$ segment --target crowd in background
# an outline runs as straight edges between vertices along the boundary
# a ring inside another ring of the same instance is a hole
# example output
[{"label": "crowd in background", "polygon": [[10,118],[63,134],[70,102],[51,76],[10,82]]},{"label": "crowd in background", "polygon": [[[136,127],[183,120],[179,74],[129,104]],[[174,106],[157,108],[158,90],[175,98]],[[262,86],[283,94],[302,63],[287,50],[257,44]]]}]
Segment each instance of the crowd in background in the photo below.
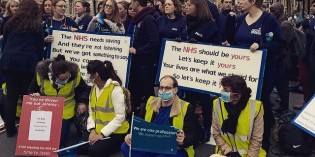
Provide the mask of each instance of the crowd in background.
[{"label": "crowd in background", "polygon": [[[105,0],[97,5],[97,13],[94,17],[91,13],[90,3],[82,0],[75,1],[75,17],[66,15],[67,4],[65,0],[11,0],[1,3],[0,26],[0,34],[2,35],[0,68],[1,72],[1,83],[5,83],[6,99],[4,106],[1,110],[1,115],[5,123],[0,125],[4,125],[7,132],[7,137],[13,137],[17,132],[15,122],[18,103],[21,95],[39,93],[43,95],[57,96],[59,92],[71,92],[63,89],[71,82],[75,91],[65,97],[74,101],[64,108],[63,123],[61,146],[66,146],[68,133],[71,122],[84,113],[92,113],[88,100],[90,89],[81,77],[78,68],[61,56],[51,60],[46,47],[56,39],[50,33],[52,29],[58,29],[74,31],[133,35],[132,47],[128,50],[132,57],[128,88],[131,93],[131,109],[136,115],[140,114],[141,107],[154,93],[154,81],[157,73],[162,42],[163,38],[173,39],[179,42],[202,43],[226,46],[235,46],[247,48],[253,53],[261,49],[267,49],[267,54],[263,82],[261,100],[264,111],[262,127],[264,135],[255,144],[263,149],[268,153],[270,148],[270,134],[275,122],[275,116],[289,109],[289,103],[290,81],[300,82],[305,103],[309,101],[315,92],[315,41],[314,37],[315,29],[315,1],[313,0],[309,16],[303,17],[286,15],[283,4],[276,2],[266,9],[262,0],[222,0],[219,8],[209,0],[189,0],[185,1],[175,0],[132,0],[131,3],[125,1]],[[203,120],[198,134],[196,134],[195,143],[209,141],[211,133],[213,102],[217,96],[202,93],[183,90],[178,90],[178,96],[196,107],[201,107]],[[113,74],[109,77],[100,75],[101,72],[111,72],[105,65],[112,67],[111,63],[94,61],[88,64],[88,72],[100,89],[92,89],[97,91],[96,99],[101,95],[103,86],[110,86],[111,82],[117,86],[121,86],[120,79]],[[100,129],[95,131],[93,137],[81,135],[86,139],[100,139],[98,135],[109,136],[113,134],[124,134],[115,138],[118,146],[122,143],[128,129],[125,118],[119,118],[110,125],[117,129],[107,132]],[[273,110],[269,95],[277,90],[280,107]],[[55,88],[57,92],[46,91],[42,88]],[[301,109],[304,105],[296,104],[294,108]],[[118,88],[116,92],[118,98],[122,92]],[[87,125],[87,130],[92,132],[93,127]],[[100,147],[91,149],[103,152]],[[252,154],[259,154],[259,148]],[[120,113],[124,117],[128,117],[127,115]],[[234,120],[229,123],[238,123]],[[94,124],[90,118],[90,124]],[[98,154],[94,152],[94,157]],[[78,130],[82,129],[79,125]]]}]

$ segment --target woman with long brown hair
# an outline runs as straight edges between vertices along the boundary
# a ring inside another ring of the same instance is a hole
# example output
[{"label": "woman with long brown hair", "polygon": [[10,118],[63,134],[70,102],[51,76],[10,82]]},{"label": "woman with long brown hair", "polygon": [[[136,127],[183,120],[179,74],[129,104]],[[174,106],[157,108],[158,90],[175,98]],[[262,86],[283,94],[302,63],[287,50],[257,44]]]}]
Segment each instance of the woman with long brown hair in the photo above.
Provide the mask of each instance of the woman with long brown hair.
[{"label": "woman with long brown hair", "polygon": [[16,113],[17,103],[19,96],[25,94],[28,87],[34,76],[36,64],[43,58],[43,45],[44,43],[43,38],[43,33],[41,23],[41,17],[38,6],[34,0],[23,0],[20,4],[19,8],[16,12],[5,25],[3,41],[3,53],[0,62],[0,68],[4,75],[6,79],[7,87],[7,100],[4,107],[5,125],[7,132],[7,137],[12,137],[16,134],[17,130],[15,126],[15,117]]},{"label": "woman with long brown hair", "polygon": [[124,34],[125,32],[124,26],[119,17],[119,12],[117,4],[118,3],[114,0],[104,0],[103,6],[103,10],[102,10],[93,18],[88,27],[87,31],[92,32],[114,33],[117,34]]}]

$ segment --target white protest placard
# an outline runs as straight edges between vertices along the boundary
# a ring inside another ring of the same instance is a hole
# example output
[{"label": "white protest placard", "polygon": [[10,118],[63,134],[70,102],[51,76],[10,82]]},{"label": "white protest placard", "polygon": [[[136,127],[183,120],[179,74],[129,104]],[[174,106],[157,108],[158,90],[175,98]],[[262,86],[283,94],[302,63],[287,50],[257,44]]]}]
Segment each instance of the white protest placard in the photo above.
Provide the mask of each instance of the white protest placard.
[{"label": "white protest placard", "polygon": [[31,115],[29,133],[28,140],[43,141],[49,141],[50,139],[51,124],[52,118],[52,111],[31,111]]},{"label": "white protest placard", "polygon": [[86,33],[72,32],[61,30],[53,30],[52,35],[54,36],[54,40],[51,44],[49,49],[50,58],[54,58],[59,54],[65,55],[66,60],[74,62],[78,64],[80,68],[82,77],[89,85],[93,85],[87,80],[87,70],[86,72],[87,65],[90,60],[98,60],[103,61],[107,60],[111,61],[118,75],[123,82],[123,86],[128,84],[129,67],[130,61],[129,56],[129,52],[131,37],[123,35],[103,34],[96,34]]},{"label": "white protest placard", "polygon": [[172,75],[177,79],[180,87],[184,89],[207,93],[218,94],[221,92],[220,81],[223,76],[233,75],[241,75],[247,83],[247,86],[252,89],[252,99],[260,99],[264,68],[266,57],[266,51],[258,50],[254,53],[247,49],[208,45],[204,44],[196,44],[164,40],[164,41],[160,58],[158,74],[156,80],[156,82],[165,75]]},{"label": "white protest placard", "polygon": [[301,129],[308,133],[314,137],[315,137],[315,102],[315,94],[312,98],[304,107],[293,120],[292,123]]}]

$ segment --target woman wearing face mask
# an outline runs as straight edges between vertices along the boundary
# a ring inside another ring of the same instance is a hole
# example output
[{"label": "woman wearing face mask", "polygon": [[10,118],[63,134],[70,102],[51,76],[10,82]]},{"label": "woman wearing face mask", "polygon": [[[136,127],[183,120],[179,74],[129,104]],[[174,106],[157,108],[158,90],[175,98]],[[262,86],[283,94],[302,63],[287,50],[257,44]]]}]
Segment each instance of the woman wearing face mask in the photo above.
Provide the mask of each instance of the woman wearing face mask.
[{"label": "woman wearing face mask", "polygon": [[[83,141],[90,141],[89,145],[86,145],[80,148],[79,153],[95,157],[100,157],[98,156],[107,157],[119,150],[120,146],[123,141],[125,136],[127,133],[129,128],[129,124],[126,118],[126,111],[128,110],[129,106],[126,105],[124,92],[121,86],[122,84],[121,80],[117,75],[110,61],[105,61],[93,60],[88,63],[87,68],[87,73],[88,71],[90,81],[93,83],[92,89],[90,94],[89,111],[89,116],[87,124],[87,129],[90,133],[85,137],[83,137]],[[110,137],[109,139],[103,140],[101,139],[105,137]]]},{"label": "woman wearing face mask", "polygon": [[89,89],[86,83],[82,78],[78,65],[72,62],[66,61],[64,56],[59,54],[57,57],[51,60],[46,60],[39,62],[36,68],[36,75],[34,80],[29,88],[31,95],[36,97],[42,95],[55,97],[57,96],[65,98],[65,102],[63,110],[63,117],[61,135],[60,147],[65,146],[72,121],[76,111],[78,114],[82,114],[87,111],[88,97],[89,93]]},{"label": "woman wearing face mask", "polygon": [[89,25],[87,31],[90,32],[100,32],[105,33],[124,34],[125,32],[124,26],[123,24],[119,17],[119,12],[117,4],[118,3],[114,0],[104,0],[103,6],[103,10],[98,13],[92,20]]},{"label": "woman wearing face mask", "polygon": [[[160,80],[160,84],[159,88],[158,97],[151,96],[148,100],[145,106],[142,106],[141,111],[139,117],[143,119],[148,122],[160,125],[168,125],[173,126],[179,130],[177,136],[176,140],[178,145],[177,154],[169,155],[170,154],[149,153],[134,151],[130,152],[132,157],[194,157],[193,141],[196,135],[195,125],[196,121],[194,113],[194,107],[190,104],[182,100],[177,96],[178,88],[178,84],[177,80],[173,77],[169,75],[164,75]],[[132,142],[131,134],[127,134],[125,138],[125,142],[122,144],[121,149],[122,152],[125,157],[129,157],[129,148]]]},{"label": "woman wearing face mask", "polygon": [[92,19],[93,18],[90,14],[90,4],[88,2],[84,1],[77,1],[75,4],[76,17],[74,19],[77,24],[80,31],[86,31],[88,26],[88,25]]},{"label": "woman wearing face mask", "polygon": [[251,95],[251,89],[247,87],[245,80],[240,76],[234,75],[232,76],[225,77],[221,79],[222,90],[221,97],[214,100],[213,104],[213,122],[212,124],[213,136],[217,146],[216,151],[219,154],[224,155],[230,157],[266,157],[266,152],[261,148],[263,136],[263,126],[264,122],[263,119],[264,109],[262,104],[260,101],[252,100],[250,99]]}]

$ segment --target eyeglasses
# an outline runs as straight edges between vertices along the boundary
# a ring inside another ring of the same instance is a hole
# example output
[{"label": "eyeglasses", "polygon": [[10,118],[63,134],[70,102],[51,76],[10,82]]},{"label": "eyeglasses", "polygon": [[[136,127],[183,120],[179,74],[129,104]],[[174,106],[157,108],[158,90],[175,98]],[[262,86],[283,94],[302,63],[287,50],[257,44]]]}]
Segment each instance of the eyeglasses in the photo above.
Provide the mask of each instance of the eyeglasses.
[{"label": "eyeglasses", "polygon": [[113,6],[108,4],[104,4],[106,5],[104,7],[109,9],[113,9]]},{"label": "eyeglasses", "polygon": [[65,5],[56,5],[57,7],[62,8],[67,8],[67,6]]},{"label": "eyeglasses", "polygon": [[174,88],[170,86],[159,86],[159,90],[164,91],[162,90],[167,91],[168,91]]},{"label": "eyeglasses", "polygon": [[44,7],[51,7],[51,4],[45,4]]}]

